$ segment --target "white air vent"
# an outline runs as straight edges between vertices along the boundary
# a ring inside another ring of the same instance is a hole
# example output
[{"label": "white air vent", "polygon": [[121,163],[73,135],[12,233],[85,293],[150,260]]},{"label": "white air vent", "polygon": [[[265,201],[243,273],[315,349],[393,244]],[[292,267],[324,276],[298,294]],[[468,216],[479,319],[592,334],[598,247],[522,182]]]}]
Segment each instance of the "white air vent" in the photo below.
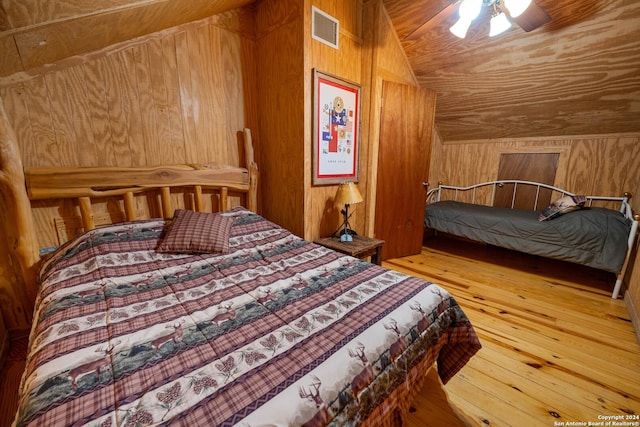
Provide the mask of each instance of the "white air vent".
[{"label": "white air vent", "polygon": [[318,9],[314,6],[312,6],[312,38],[330,46],[338,50],[339,34],[339,21],[333,17]]}]

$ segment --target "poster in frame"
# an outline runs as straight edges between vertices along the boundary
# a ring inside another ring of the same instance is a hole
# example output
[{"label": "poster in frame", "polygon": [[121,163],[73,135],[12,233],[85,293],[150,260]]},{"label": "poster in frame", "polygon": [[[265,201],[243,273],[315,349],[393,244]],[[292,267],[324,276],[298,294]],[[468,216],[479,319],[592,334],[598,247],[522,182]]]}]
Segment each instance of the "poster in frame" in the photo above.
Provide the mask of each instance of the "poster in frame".
[{"label": "poster in frame", "polygon": [[358,182],[359,132],[360,126],[359,120],[360,108],[360,87],[356,84],[314,69],[313,148],[313,185],[321,185],[336,184],[349,181]]}]

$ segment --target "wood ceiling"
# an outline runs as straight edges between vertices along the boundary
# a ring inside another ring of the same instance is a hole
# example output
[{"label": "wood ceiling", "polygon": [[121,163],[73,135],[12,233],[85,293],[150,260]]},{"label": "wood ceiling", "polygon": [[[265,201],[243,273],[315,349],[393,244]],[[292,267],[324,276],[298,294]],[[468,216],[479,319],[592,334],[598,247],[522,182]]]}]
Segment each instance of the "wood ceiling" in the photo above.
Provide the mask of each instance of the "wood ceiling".
[{"label": "wood ceiling", "polygon": [[551,22],[528,33],[515,25],[507,32],[492,38],[488,38],[489,8],[473,23],[465,39],[458,39],[449,32],[449,28],[457,19],[457,13],[452,13],[439,24],[433,25],[416,40],[409,36],[426,21],[451,4],[451,0],[384,0],[384,4],[420,85],[437,91],[436,125],[444,142],[485,139],[610,134],[640,132],[640,0],[535,0],[552,18]]},{"label": "wood ceiling", "polygon": [[68,57],[101,49],[107,46],[185,23],[201,19],[252,4],[256,0],[75,0],[71,1],[49,0],[0,0],[0,77],[44,66]]},{"label": "wood ceiling", "polygon": [[[432,17],[451,5],[452,0],[382,0],[420,85],[438,91],[436,125],[444,142],[508,138],[640,133],[640,0],[535,0],[552,18],[551,22],[529,33],[514,25],[508,32],[493,38],[488,37],[488,10],[473,24],[465,40],[457,39],[447,30],[457,19],[456,13],[451,13],[439,22],[432,21],[427,28],[413,33]],[[169,27],[247,5],[255,0],[75,0],[71,2],[44,0],[1,0],[0,12],[0,76],[5,76]]]}]

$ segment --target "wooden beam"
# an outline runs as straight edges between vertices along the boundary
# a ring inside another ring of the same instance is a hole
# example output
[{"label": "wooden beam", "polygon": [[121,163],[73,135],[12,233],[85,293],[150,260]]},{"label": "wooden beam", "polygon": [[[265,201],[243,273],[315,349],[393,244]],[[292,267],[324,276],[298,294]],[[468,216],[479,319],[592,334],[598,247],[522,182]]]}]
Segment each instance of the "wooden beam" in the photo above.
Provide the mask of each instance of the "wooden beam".
[{"label": "wooden beam", "polygon": [[160,189],[161,203],[163,218],[168,219],[173,216],[173,210],[170,197],[170,187],[163,187]]},{"label": "wooden beam", "polygon": [[198,185],[194,187],[194,204],[193,209],[198,212],[202,212],[204,210],[203,206],[202,193],[202,186]]},{"label": "wooden beam", "polygon": [[254,157],[254,149],[250,128],[244,128],[244,141],[246,162],[246,166],[249,172],[249,182],[250,190],[247,196],[247,205],[248,209],[254,212],[257,212],[257,195],[258,173],[258,167]]},{"label": "wooden beam", "polygon": [[80,209],[82,222],[84,230],[87,231],[91,230],[95,228],[95,224],[92,210],[91,201],[89,197],[80,197],[78,200]]},{"label": "wooden beam", "polygon": [[137,217],[135,206],[134,197],[133,192],[126,192],[123,197],[125,214],[128,221],[132,221],[138,218]]},{"label": "wooden beam", "polygon": [[28,169],[26,173],[26,179],[29,197],[33,200],[42,199],[78,197],[97,197],[123,194],[127,192],[165,185],[169,187],[190,186],[199,185],[206,187],[208,183],[219,188],[224,186],[234,190],[247,191],[250,186],[250,178],[247,169],[229,166],[207,165],[168,165],[166,166],[130,168],[112,167],[81,167],[59,168],[45,167]]},{"label": "wooden beam", "polygon": [[0,188],[5,200],[9,224],[5,224],[5,231],[11,240],[10,247],[12,247],[20,265],[23,280],[28,299],[27,306],[31,314],[37,291],[37,287],[35,282],[37,266],[39,259],[38,241],[35,230],[35,226],[31,212],[31,205],[24,184],[25,180],[21,158],[15,133],[10,124],[1,97],[0,100]]}]

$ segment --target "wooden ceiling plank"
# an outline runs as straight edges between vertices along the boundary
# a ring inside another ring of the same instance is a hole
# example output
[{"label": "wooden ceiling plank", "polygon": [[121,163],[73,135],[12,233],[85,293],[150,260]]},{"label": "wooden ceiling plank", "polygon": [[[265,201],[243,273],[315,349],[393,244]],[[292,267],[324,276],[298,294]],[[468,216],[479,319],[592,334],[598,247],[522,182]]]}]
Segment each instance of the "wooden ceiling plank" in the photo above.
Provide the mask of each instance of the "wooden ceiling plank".
[{"label": "wooden ceiling plank", "polygon": [[446,21],[456,12],[459,5],[459,2],[456,1],[446,7],[441,11],[405,37],[405,40],[417,40],[421,38],[426,34],[431,31],[436,27],[441,26]]},{"label": "wooden ceiling plank", "polygon": [[9,25],[7,29],[17,29],[25,27],[31,27],[40,24],[54,22],[59,22],[65,20],[104,13],[124,8],[129,8],[143,6],[152,3],[166,2],[168,0],[81,0],[67,1],[33,0],[26,1],[22,0],[3,0],[2,3]]},{"label": "wooden ceiling plank", "polygon": [[[615,133],[640,134],[640,102],[640,15],[640,2],[613,0],[605,5],[598,0],[536,0],[537,5],[552,17],[552,21],[534,31],[528,32],[516,25],[500,36],[488,37],[488,16],[480,17],[474,22],[465,39],[459,39],[450,34],[446,25],[435,26],[418,40],[400,39],[406,55],[420,85],[436,90],[438,94],[436,125],[444,141],[484,140],[549,136],[611,134]],[[395,0],[395,10],[409,2],[425,3],[431,0]],[[391,21],[405,32],[405,24],[397,24],[399,17],[390,14]],[[415,10],[421,4],[411,4]]]},{"label": "wooden ceiling plank", "polygon": [[23,70],[22,64],[20,58],[15,41],[13,37],[8,36],[6,37],[0,37],[0,52],[3,52],[0,56],[0,76],[8,75],[19,72]]},{"label": "wooden ceiling plank", "polygon": [[41,66],[72,56],[100,49],[110,45],[224,12],[242,7],[253,2],[250,0],[232,0],[221,1],[193,0],[189,2],[172,0],[146,4],[135,7],[115,10],[94,15],[88,15],[37,27],[27,32],[14,34],[15,39],[25,69]]},{"label": "wooden ceiling plank", "polygon": [[433,0],[425,1],[383,0],[384,6],[387,13],[393,22],[393,25],[399,39],[401,40],[421,26],[427,21],[435,16],[448,6],[458,0]]}]

